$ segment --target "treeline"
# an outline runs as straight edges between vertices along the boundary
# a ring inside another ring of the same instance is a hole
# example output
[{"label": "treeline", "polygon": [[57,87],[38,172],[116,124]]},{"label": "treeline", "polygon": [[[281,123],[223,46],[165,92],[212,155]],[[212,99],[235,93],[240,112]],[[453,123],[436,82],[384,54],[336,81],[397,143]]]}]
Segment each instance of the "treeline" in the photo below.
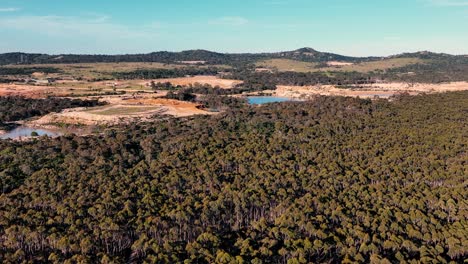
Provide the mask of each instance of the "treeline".
[{"label": "treeline", "polygon": [[226,70],[214,67],[183,67],[185,68],[167,69],[142,69],[134,71],[128,72],[120,72],[112,73],[113,76],[118,79],[122,79],[126,80],[131,79],[149,79],[172,78],[189,76],[198,75],[216,75],[220,72]]},{"label": "treeline", "polygon": [[218,112],[229,109],[234,109],[241,108],[246,105],[246,101],[244,98],[240,98],[228,96],[226,96],[220,93],[213,92],[209,92],[204,94],[198,95],[194,93],[194,91],[189,88],[185,88],[177,91],[169,91],[163,98],[190,102],[194,102],[199,103],[201,108],[207,109]]},{"label": "treeline", "polygon": [[295,86],[316,85],[320,84],[325,85],[349,85],[354,84],[356,85],[374,83],[376,78],[368,74],[353,72],[309,72],[305,73],[299,72],[276,72],[272,73],[262,72],[254,72],[247,70],[239,70],[241,71],[236,71],[229,75],[226,75],[226,78],[231,78],[243,80],[246,87],[257,87],[254,89],[261,90],[273,89],[277,85],[291,85]]},{"label": "treeline", "polygon": [[47,73],[45,74],[56,73],[60,73],[61,71],[60,69],[51,67],[28,67],[20,68],[0,67],[0,76],[19,75],[30,75],[36,72]]},{"label": "treeline", "polygon": [[18,96],[13,96],[9,97],[0,97],[0,124],[7,122],[16,121],[36,116],[41,116],[53,112],[58,112],[64,109],[79,107],[91,107],[104,104],[94,100],[86,100],[62,98],[33,99]]},{"label": "treeline", "polygon": [[245,107],[216,116],[161,120],[153,124],[130,124],[98,136],[77,137],[72,135],[29,142],[0,141],[0,255],[1,262],[102,263],[344,263],[463,262],[468,256],[468,233],[466,178],[466,152],[468,91],[444,94],[394,98],[392,102],[384,100],[371,101],[340,97],[320,97],[308,102],[290,102],[257,107]]},{"label": "treeline", "polygon": [[268,89],[276,90],[276,87],[272,85],[272,86],[259,85],[245,84],[245,83],[237,85],[233,88],[222,88],[218,86],[213,86],[208,84],[204,84],[196,83],[183,86],[180,85],[174,86],[169,82],[161,83],[157,83],[153,81],[151,84],[152,89],[155,90],[175,91],[189,93],[193,94],[214,95],[232,95],[241,94],[247,92],[262,91]]},{"label": "treeline", "polygon": [[276,58],[286,58],[304,61],[317,62],[332,60],[351,61],[356,62],[376,59],[371,57],[367,58],[356,58],[330,53],[316,51],[310,48],[303,48],[298,50],[272,53],[248,53],[234,54],[220,53],[203,50],[191,50],[179,52],[168,52],[164,51],[145,54],[107,55],[75,55],[71,54],[61,55],[32,54],[18,53],[14,53],[0,54],[0,65],[7,64],[22,64],[45,63],[51,64],[60,63],[108,63],[131,62],[154,62],[183,64],[184,61],[202,61],[208,65],[220,64],[238,66],[249,64],[261,60]]},{"label": "treeline", "polygon": [[183,61],[202,61],[208,65],[220,64],[231,65],[242,65],[268,56],[264,54],[226,54],[202,50],[188,50],[190,51],[174,52],[169,52],[163,51],[144,54],[110,55],[75,55],[71,54],[61,55],[34,54],[18,53],[12,53],[0,54],[0,65],[13,64],[46,64],[69,63],[109,63],[132,62],[153,62],[177,64],[184,64]]}]

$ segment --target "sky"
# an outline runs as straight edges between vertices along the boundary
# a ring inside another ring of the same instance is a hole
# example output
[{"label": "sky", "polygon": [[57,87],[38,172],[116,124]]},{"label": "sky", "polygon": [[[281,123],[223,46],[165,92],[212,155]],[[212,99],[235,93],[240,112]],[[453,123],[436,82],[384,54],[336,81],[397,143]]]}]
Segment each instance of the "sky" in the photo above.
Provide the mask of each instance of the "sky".
[{"label": "sky", "polygon": [[308,46],[317,50],[355,56],[381,56],[426,50],[454,54],[468,54],[468,0],[235,0],[94,0],[0,0],[0,53],[11,52],[30,52],[54,54],[112,54],[145,53],[156,51],[177,51],[193,49],[203,49],[220,52],[238,53],[247,52],[270,52],[292,50]]}]

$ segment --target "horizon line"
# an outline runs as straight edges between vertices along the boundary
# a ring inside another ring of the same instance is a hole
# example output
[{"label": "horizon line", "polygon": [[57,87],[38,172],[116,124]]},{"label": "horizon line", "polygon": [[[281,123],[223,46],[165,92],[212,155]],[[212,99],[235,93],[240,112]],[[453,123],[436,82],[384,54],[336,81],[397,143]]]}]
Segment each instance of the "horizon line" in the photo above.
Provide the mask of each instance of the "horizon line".
[{"label": "horizon line", "polygon": [[239,52],[230,52],[216,51],[207,49],[199,48],[192,49],[174,50],[159,50],[146,52],[128,53],[50,53],[36,52],[14,51],[0,52],[0,55],[20,53],[21,54],[38,54],[52,56],[70,55],[87,56],[113,56],[136,55],[145,55],[147,54],[164,52],[171,53],[180,53],[190,51],[202,51],[221,54],[228,55],[256,54],[272,54],[279,53],[292,52],[297,51],[301,49],[309,49],[321,53],[329,53],[349,57],[359,58],[380,57],[389,57],[401,55],[405,54],[424,53],[428,53],[441,54],[455,56],[468,56],[468,54],[455,54],[444,52],[437,52],[429,50],[407,51],[402,52],[388,55],[370,55],[362,56],[346,55],[341,53],[337,53],[330,51],[323,51],[317,50],[313,48],[307,47],[297,48],[299,49],[277,51]]}]

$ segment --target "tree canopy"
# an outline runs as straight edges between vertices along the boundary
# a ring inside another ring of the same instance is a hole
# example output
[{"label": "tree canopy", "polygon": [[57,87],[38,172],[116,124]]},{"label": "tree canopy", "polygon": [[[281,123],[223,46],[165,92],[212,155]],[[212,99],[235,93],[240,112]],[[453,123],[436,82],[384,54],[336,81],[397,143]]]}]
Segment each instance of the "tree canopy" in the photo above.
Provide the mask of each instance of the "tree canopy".
[{"label": "tree canopy", "polygon": [[330,263],[463,262],[468,256],[468,199],[467,184],[468,92],[455,92],[446,94],[396,97],[392,101],[378,100],[374,101],[340,97],[318,97],[311,101],[239,107],[217,116],[204,116],[181,119],[166,119],[152,123],[134,124],[109,130],[102,135],[81,137],[69,135],[53,139],[45,137],[28,142],[0,141],[0,262],[105,263]]}]

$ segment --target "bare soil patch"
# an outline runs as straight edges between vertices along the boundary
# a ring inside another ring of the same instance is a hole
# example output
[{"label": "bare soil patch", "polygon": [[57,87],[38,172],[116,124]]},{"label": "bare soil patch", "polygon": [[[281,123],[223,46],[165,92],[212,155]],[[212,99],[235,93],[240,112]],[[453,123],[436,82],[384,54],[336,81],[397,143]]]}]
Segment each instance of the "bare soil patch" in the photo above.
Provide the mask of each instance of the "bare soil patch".
[{"label": "bare soil patch", "polygon": [[43,98],[53,94],[54,92],[58,92],[58,90],[53,87],[47,86],[24,85],[10,84],[0,84],[0,96],[22,96],[30,98]]},{"label": "bare soil patch", "polygon": [[414,95],[425,93],[439,93],[444,92],[468,90],[468,82],[451,82],[453,83],[437,84],[420,84],[398,83],[388,83],[364,85],[360,87],[343,89],[332,85],[312,86],[278,86],[276,91],[268,91],[277,96],[295,98],[305,98],[316,95],[339,96],[345,96],[367,98],[380,97],[384,98],[403,93]]},{"label": "bare soil patch", "polygon": [[347,66],[352,65],[355,63],[344,62],[334,61],[331,61],[327,62],[327,65],[330,66],[336,66],[340,67],[341,66]]},{"label": "bare soil patch", "polygon": [[206,61],[178,61],[179,63],[186,64],[194,65],[201,64],[206,64]]},{"label": "bare soil patch", "polygon": [[207,115],[213,113],[199,109],[200,105],[194,103],[162,98],[155,98],[150,94],[138,96],[107,96],[100,99],[109,103],[109,105],[91,108],[78,108],[65,110],[60,113],[52,113],[29,123],[31,125],[39,125],[58,124],[56,123],[75,125],[79,124],[84,125],[104,125],[122,123],[138,120],[144,121],[149,120],[155,115],[169,115],[178,117],[182,117],[196,115]]},{"label": "bare soil patch", "polygon": [[[197,83],[202,84],[207,84],[213,86],[218,86],[221,88],[227,89],[232,88],[238,84],[240,84],[243,82],[238,80],[222,79],[216,76],[195,76],[193,77],[170,78],[164,79],[157,79],[151,80],[157,83],[159,82],[163,83],[168,82],[175,86],[179,85],[184,86],[192,85]],[[146,81],[142,84],[149,86],[152,81]]]}]

